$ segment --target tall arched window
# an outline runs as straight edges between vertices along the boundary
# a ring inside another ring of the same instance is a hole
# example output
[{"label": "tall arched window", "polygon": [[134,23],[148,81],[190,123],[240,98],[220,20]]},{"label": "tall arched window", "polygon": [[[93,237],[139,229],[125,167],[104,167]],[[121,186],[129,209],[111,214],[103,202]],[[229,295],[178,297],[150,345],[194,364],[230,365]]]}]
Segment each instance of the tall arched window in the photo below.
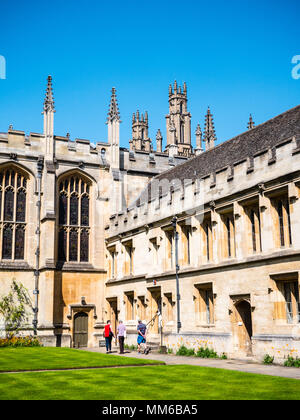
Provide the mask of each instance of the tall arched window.
[{"label": "tall arched window", "polygon": [[90,198],[90,184],[78,176],[75,175],[65,179],[59,183],[59,222],[58,245],[58,260],[64,262],[89,262],[89,244],[90,222],[89,208]]},{"label": "tall arched window", "polygon": [[26,194],[27,180],[24,174],[11,168],[0,170],[0,215],[1,237],[1,258],[11,260],[24,260],[26,220]]}]

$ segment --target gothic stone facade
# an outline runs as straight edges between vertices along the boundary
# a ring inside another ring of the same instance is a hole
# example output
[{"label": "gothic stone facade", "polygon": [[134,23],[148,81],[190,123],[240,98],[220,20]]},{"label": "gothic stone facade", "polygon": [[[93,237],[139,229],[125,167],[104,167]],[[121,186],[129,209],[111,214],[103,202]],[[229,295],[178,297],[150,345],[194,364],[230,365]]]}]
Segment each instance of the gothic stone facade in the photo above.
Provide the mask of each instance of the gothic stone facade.
[{"label": "gothic stone facade", "polygon": [[[148,340],[175,349],[182,344],[191,347],[207,346],[233,357],[251,355],[260,360],[266,352],[281,360],[289,354],[296,355],[300,352],[300,316],[299,293],[300,247],[299,225],[300,205],[300,105],[256,127],[251,116],[247,132],[216,146],[212,114],[208,109],[204,132],[205,152],[202,147],[202,133],[199,124],[196,131],[196,149],[192,149],[186,85],[182,89],[176,85],[169,87],[169,113],[167,117],[167,145],[163,152],[161,133],[158,129],[155,151],[148,135],[148,114],[135,113],[132,122],[132,136],[129,149],[120,147],[119,138],[120,117],[114,88],[112,93],[108,117],[108,142],[95,143],[85,140],[53,135],[54,107],[51,82],[49,77],[44,108],[44,133],[28,135],[12,129],[0,134],[1,232],[0,293],[6,293],[13,278],[21,282],[31,291],[34,304],[33,329],[48,346],[98,346],[102,338],[103,324],[110,318],[115,329],[118,319],[124,320],[128,333],[128,343],[135,344],[137,319],[149,322]],[[179,279],[179,292],[176,287],[176,271]],[[176,254],[176,236],[179,240]]]},{"label": "gothic stone facade", "polygon": [[148,150],[137,146],[130,150],[120,147],[119,138],[120,119],[115,88],[112,92],[107,122],[108,130],[108,142],[93,143],[84,139],[71,140],[69,136],[54,136],[54,101],[52,89],[52,79],[49,75],[44,106],[44,130],[42,134],[17,131],[10,125],[7,132],[0,133],[0,220],[1,228],[0,295],[7,294],[13,279],[23,284],[32,294],[33,310],[32,323],[24,333],[36,333],[47,346],[98,346],[103,332],[103,323],[106,319],[105,306],[105,284],[107,277],[105,238],[105,229],[112,213],[120,213],[147,184],[151,178],[187,160],[184,156],[171,157],[167,152],[153,150],[152,143]]}]

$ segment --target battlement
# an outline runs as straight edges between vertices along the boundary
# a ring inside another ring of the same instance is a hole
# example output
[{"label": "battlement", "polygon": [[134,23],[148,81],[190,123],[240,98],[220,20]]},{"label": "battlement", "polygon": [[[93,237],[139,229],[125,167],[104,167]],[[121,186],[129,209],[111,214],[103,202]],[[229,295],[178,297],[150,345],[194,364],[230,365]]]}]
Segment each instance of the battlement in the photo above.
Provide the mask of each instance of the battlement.
[{"label": "battlement", "polygon": [[285,113],[202,154],[155,177],[134,203],[122,214],[113,216],[106,228],[106,235],[109,240],[120,235],[127,235],[136,229],[162,222],[174,216],[187,215],[194,215],[201,212],[210,207],[211,203],[217,206],[223,206],[227,203],[231,203],[247,195],[260,195],[261,185],[267,185],[271,188],[275,185],[286,185],[294,179],[300,176],[300,106]]},{"label": "battlement", "polygon": [[[103,158],[109,159],[110,144],[101,142],[94,144],[89,140],[76,138],[73,142],[69,135],[63,136],[53,135],[55,155],[56,160],[80,159],[93,163],[103,164]],[[9,156],[13,154],[15,158],[24,156],[29,157],[30,155],[35,156],[45,155],[45,135],[40,133],[31,133],[27,136],[24,131],[10,129],[6,132],[0,133],[0,152],[2,156],[6,155]]]}]

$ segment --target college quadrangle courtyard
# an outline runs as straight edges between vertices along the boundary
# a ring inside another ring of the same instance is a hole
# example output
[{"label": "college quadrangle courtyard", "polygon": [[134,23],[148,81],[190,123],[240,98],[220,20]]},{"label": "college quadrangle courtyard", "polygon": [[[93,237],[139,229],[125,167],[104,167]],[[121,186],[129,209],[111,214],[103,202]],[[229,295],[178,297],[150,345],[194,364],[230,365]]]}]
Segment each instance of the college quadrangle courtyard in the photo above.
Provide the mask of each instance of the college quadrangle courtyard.
[{"label": "college quadrangle courtyard", "polygon": [[[187,358],[183,357],[183,364],[173,364],[176,356],[168,356],[152,354],[153,360],[140,357],[133,357],[132,353],[124,356],[110,355],[82,350],[58,348],[23,348],[13,349],[1,348],[0,353],[0,400],[7,400],[149,400],[298,400],[300,396],[300,381],[291,377],[273,376],[270,369],[266,375],[231,370],[228,366],[224,369],[186,364]],[[298,369],[280,367],[288,372],[294,372]],[[172,364],[164,363],[163,359],[169,360]],[[254,368],[261,366],[253,364]],[[266,366],[271,369],[276,367]]]}]

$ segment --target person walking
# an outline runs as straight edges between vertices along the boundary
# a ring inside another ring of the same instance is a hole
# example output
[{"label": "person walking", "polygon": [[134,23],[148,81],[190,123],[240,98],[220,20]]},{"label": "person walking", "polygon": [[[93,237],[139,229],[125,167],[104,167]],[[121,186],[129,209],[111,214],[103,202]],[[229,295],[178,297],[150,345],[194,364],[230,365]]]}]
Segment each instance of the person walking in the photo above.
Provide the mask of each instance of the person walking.
[{"label": "person walking", "polygon": [[138,349],[138,353],[142,352],[141,351],[141,344],[145,345],[144,346],[144,353],[146,353],[146,348],[147,350],[146,343],[146,325],[140,320],[138,320],[138,324],[137,328],[138,334],[137,341]]},{"label": "person walking", "polygon": [[119,325],[117,329],[117,335],[119,343],[120,352],[118,353],[123,354],[124,354],[124,342],[126,335],[126,328],[122,321],[120,319],[119,324]]},{"label": "person walking", "polygon": [[110,353],[111,351],[111,345],[112,339],[114,336],[114,334],[111,328],[110,320],[108,320],[107,323],[104,328],[104,332],[103,334],[105,339],[106,345],[106,353]]}]

